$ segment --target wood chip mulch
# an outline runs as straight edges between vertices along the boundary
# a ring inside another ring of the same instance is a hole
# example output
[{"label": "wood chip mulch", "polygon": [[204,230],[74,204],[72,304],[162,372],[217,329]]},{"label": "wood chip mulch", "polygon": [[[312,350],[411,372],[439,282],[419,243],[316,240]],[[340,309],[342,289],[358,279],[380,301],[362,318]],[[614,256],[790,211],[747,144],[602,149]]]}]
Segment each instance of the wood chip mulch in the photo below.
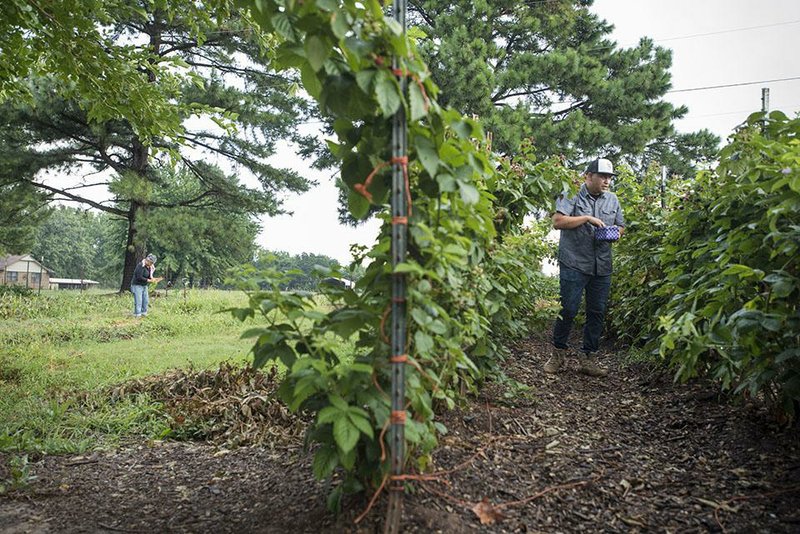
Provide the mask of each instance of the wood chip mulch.
[{"label": "wood chip mulch", "polygon": [[[612,370],[610,376],[602,379],[580,376],[573,360],[555,377],[541,372],[549,350],[545,341],[533,340],[518,344],[506,364],[507,375],[532,390],[507,399],[508,384],[490,384],[465,408],[446,413],[441,420],[449,430],[434,455],[436,479],[414,483],[405,496],[401,531],[412,532],[796,532],[800,531],[800,431],[779,426],[757,407],[733,404],[718,395],[714,385],[700,380],[685,385],[673,384],[670,375],[642,365],[621,365],[618,354],[604,353],[600,360]],[[0,532],[382,532],[386,505],[385,493],[359,525],[352,522],[366,508],[369,495],[347,500],[344,513],[337,518],[326,512],[326,497],[331,487],[312,479],[309,456],[292,432],[284,433],[282,443],[231,448],[206,443],[163,441],[133,444],[114,451],[38,458],[29,466],[36,477],[27,488],[0,495]],[[7,477],[8,454],[0,454],[0,481]]]}]

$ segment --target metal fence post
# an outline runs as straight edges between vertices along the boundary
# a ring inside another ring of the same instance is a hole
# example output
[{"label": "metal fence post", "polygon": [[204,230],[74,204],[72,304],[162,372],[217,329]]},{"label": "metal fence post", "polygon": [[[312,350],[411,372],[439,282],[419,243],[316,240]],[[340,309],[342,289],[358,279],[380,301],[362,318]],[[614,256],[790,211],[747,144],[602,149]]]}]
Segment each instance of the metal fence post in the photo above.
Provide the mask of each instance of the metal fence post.
[{"label": "metal fence post", "polygon": [[[405,397],[404,378],[407,331],[406,316],[406,280],[404,274],[394,274],[392,278],[391,322],[391,425],[390,429],[391,469],[392,477],[403,475],[405,452],[404,424],[405,420]],[[405,108],[401,105],[393,117],[392,134],[392,182],[391,203],[392,225],[392,268],[405,261],[407,248],[407,232],[409,207],[406,202],[407,174],[407,126]],[[393,477],[389,485],[389,506],[385,528],[386,533],[399,533],[404,482]],[[406,0],[396,0],[393,4],[393,18],[400,24],[405,37],[407,5]],[[402,94],[406,93],[407,80],[404,72],[398,70],[403,68],[398,57],[393,55],[392,64],[394,71],[398,76]]]}]

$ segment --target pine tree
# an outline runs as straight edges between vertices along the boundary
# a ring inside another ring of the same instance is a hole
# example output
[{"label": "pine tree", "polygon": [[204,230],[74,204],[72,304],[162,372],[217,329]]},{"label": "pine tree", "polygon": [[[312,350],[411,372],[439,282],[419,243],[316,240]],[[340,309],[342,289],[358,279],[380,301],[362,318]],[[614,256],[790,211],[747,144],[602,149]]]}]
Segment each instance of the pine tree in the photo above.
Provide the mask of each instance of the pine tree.
[{"label": "pine tree", "polygon": [[433,76],[441,90],[440,101],[464,113],[479,116],[493,136],[495,150],[510,155],[515,153],[523,139],[532,138],[540,154],[562,154],[572,160],[604,155],[614,157],[625,154],[635,160],[672,158],[673,162],[690,163],[713,155],[719,139],[706,131],[685,135],[677,135],[671,123],[687,113],[686,107],[675,107],[662,99],[670,86],[671,52],[644,38],[634,48],[620,48],[608,38],[613,27],[590,12],[591,0],[411,0],[412,18],[427,36],[422,47]]},{"label": "pine tree", "polygon": [[[306,116],[305,101],[293,95],[294,79],[269,70],[269,37],[262,34],[245,13],[234,12],[224,21],[197,14],[198,4],[190,0],[145,2],[135,8],[115,10],[110,25],[109,54],[117,59],[124,55],[134,62],[138,85],[155,94],[154,103],[162,106],[154,124],[145,131],[158,133],[148,136],[120,110],[120,117],[98,119],[89,105],[58,76],[32,77],[29,85],[32,102],[7,102],[0,107],[0,159],[8,160],[13,180],[29,182],[56,198],[72,200],[125,219],[128,226],[120,291],[127,289],[135,264],[147,251],[149,237],[138,221],[151,209],[194,208],[238,204],[248,213],[273,214],[280,212],[280,192],[306,190],[309,182],[295,172],[275,167],[266,160],[275,153],[276,143],[284,138],[304,144],[308,141],[297,134],[297,126]],[[153,193],[163,176],[161,171],[177,162],[194,175],[199,188],[192,195],[165,201],[154,200]],[[76,185],[41,179],[45,173],[55,171],[78,174],[88,167],[102,178]],[[114,198],[107,202],[95,201],[84,189],[98,181],[109,188]],[[227,160],[235,173],[225,174],[208,161]],[[238,175],[253,176],[250,188],[240,183]],[[119,67],[129,71],[130,63]]]}]

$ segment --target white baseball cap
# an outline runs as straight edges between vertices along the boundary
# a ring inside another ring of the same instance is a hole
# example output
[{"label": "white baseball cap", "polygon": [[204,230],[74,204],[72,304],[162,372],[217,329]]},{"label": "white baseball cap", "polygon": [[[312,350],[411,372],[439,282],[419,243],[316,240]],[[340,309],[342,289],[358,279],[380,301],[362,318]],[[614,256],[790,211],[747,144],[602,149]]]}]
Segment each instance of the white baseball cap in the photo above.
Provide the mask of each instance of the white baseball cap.
[{"label": "white baseball cap", "polygon": [[600,174],[617,175],[614,171],[613,164],[607,159],[599,158],[590,162],[587,166],[585,172],[588,173],[596,173]]}]

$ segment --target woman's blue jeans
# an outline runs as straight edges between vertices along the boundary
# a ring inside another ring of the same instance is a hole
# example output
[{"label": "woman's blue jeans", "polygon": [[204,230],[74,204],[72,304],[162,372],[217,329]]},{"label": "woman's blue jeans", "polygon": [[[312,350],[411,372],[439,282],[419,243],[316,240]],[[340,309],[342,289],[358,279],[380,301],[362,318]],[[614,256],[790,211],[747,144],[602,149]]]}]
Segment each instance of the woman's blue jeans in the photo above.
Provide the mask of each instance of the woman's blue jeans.
[{"label": "woman's blue jeans", "polygon": [[131,284],[131,289],[134,299],[134,316],[138,317],[142,315],[146,315],[148,307],[149,301],[148,287],[147,286]]},{"label": "woman's blue jeans", "polygon": [[588,275],[561,265],[560,270],[560,296],[562,309],[555,323],[553,335],[553,343],[556,348],[564,349],[568,348],[568,340],[574,319],[578,312],[584,292],[586,300],[586,319],[584,330],[582,352],[594,352],[598,350],[600,337],[603,329],[604,319],[611,282],[611,275],[599,276]]}]

